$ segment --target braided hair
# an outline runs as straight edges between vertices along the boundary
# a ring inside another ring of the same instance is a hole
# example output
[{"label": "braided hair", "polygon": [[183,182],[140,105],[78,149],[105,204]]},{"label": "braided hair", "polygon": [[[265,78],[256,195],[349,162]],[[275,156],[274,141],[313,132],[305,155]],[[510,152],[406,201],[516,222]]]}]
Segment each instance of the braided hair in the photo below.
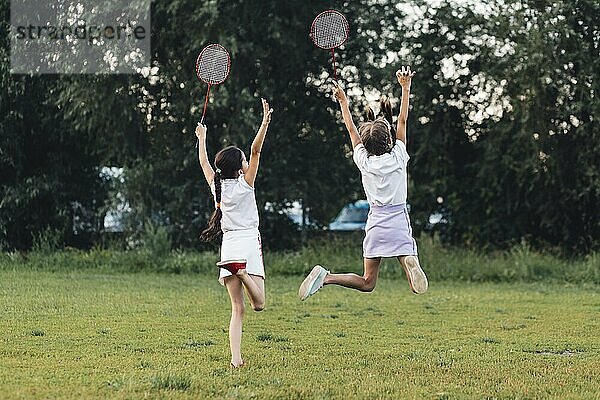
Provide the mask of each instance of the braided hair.
[{"label": "braided hair", "polygon": [[390,101],[385,97],[380,98],[380,111],[376,118],[373,109],[366,107],[365,112],[365,121],[359,125],[359,133],[361,140],[367,151],[370,155],[381,155],[391,151],[393,146],[392,127],[393,120],[392,117],[392,109]]},{"label": "braided hair", "polygon": [[233,146],[227,146],[216,154],[214,163],[216,169],[213,183],[214,183],[216,207],[208,223],[207,228],[203,230],[200,236],[200,240],[209,242],[217,239],[222,233],[220,221],[222,217],[221,204],[222,179],[235,179],[238,175],[237,173],[242,167],[243,152],[238,148]]}]

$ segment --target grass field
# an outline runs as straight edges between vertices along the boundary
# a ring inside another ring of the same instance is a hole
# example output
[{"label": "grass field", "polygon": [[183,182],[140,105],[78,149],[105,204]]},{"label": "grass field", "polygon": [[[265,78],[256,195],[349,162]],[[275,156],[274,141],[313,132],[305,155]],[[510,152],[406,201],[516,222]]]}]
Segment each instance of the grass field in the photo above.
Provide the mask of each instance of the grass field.
[{"label": "grass field", "polygon": [[442,399],[469,398],[600,398],[598,382],[600,367],[600,295],[597,286],[533,283],[472,283],[432,282],[427,295],[411,295],[404,279],[381,279],[376,291],[367,295],[329,286],[303,304],[295,297],[300,278],[276,276],[267,281],[267,309],[261,313],[247,311],[242,350],[248,365],[240,370],[230,370],[227,331],[230,305],[225,290],[209,275],[125,274],[102,274],[91,271],[59,272],[0,270],[0,340],[0,398],[237,398],[241,399],[416,398]]}]

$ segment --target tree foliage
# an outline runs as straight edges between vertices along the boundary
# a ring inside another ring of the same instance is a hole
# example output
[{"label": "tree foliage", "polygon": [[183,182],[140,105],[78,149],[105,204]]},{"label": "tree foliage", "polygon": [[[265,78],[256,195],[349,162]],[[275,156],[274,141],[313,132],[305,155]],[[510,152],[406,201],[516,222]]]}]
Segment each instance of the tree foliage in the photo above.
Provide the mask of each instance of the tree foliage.
[{"label": "tree foliage", "polygon": [[[207,1],[178,0],[152,2],[152,66],[139,75],[39,76],[10,75],[8,0],[1,0],[2,39],[0,74],[2,82],[0,234],[5,247],[28,248],[36,234],[49,227],[59,230],[65,243],[83,246],[98,240],[105,214],[118,191],[131,208],[129,229],[137,232],[146,223],[166,225],[175,246],[198,246],[197,236],[214,206],[197,163],[193,130],[201,114],[206,87],[195,78],[194,62],[203,45],[218,42],[226,47],[232,55],[231,75],[225,83],[213,89],[207,115],[209,156],[227,144],[235,144],[247,151],[260,122],[260,96],[269,99],[275,111],[265,145],[256,188],[260,207],[268,202],[275,213],[299,200],[311,220],[325,225],[346,202],[364,197],[357,169],[352,165],[350,145],[330,93],[330,54],[315,47],[308,36],[309,24],[319,11],[332,7],[344,12],[351,24],[350,41],[335,54],[358,120],[362,107],[384,93],[399,103],[394,71],[403,63],[416,69],[409,121],[409,200],[417,230],[438,231],[445,240],[463,244],[503,246],[525,239],[535,245],[581,251],[597,249],[600,233],[598,211],[600,176],[598,110],[599,32],[600,6],[592,0],[546,2],[519,0],[469,2],[412,0],[404,2],[364,0],[350,2],[213,0]],[[300,234],[283,218],[267,213],[261,221],[267,243],[285,248],[298,242]],[[115,185],[98,174],[104,165],[124,168],[124,181]],[[431,227],[427,217],[436,212],[447,222]]]}]

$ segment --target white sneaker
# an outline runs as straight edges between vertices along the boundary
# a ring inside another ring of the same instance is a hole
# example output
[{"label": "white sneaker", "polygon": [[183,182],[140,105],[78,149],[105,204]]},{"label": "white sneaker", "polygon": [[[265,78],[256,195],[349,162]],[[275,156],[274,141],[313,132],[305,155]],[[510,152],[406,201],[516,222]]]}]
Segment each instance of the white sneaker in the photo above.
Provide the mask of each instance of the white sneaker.
[{"label": "white sneaker", "polygon": [[414,256],[407,256],[403,258],[401,263],[405,271],[411,290],[416,294],[422,294],[426,292],[428,288],[428,283],[427,278],[424,272],[421,268],[419,262],[418,257]]},{"label": "white sneaker", "polygon": [[317,292],[321,288],[323,287],[323,282],[327,274],[329,274],[329,271],[319,265],[316,265],[302,283],[299,289],[298,295],[302,301],[306,300],[310,296]]}]

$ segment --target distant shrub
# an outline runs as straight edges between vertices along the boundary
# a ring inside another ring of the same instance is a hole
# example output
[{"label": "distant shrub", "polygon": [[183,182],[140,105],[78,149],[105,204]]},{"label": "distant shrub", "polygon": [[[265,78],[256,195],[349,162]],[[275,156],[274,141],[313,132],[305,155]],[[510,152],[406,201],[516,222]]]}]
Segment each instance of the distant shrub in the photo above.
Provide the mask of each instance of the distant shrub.
[{"label": "distant shrub", "polygon": [[167,228],[148,221],[145,225],[141,240],[144,251],[145,250],[155,257],[164,257],[168,255],[172,247],[172,243],[169,237]]},{"label": "distant shrub", "polygon": [[[525,244],[518,244],[508,251],[484,254],[479,250],[444,246],[437,240],[428,236],[423,236],[417,240],[420,262],[430,281],[514,282],[518,281],[529,282],[545,281],[600,284],[600,254],[592,253],[583,258],[567,260],[533,250]],[[68,248],[56,251],[48,251],[53,246],[40,246],[41,251],[25,253],[0,253],[0,269],[32,268],[53,271],[88,269],[107,272],[152,272],[176,274],[216,274],[215,262],[219,260],[218,251],[198,251],[168,250],[170,245],[165,231],[152,229],[148,246],[126,251],[96,248],[86,251]],[[340,235],[326,234],[308,240],[305,246],[295,251],[264,251],[265,270],[268,276],[304,276],[317,264],[321,265],[335,273],[346,272],[363,273],[362,234]],[[383,259],[380,269],[380,277],[405,279],[405,273],[395,258]]]},{"label": "distant shrub", "polygon": [[61,242],[62,236],[61,231],[47,227],[33,236],[32,252],[35,252],[45,254],[49,254],[59,249]]}]

